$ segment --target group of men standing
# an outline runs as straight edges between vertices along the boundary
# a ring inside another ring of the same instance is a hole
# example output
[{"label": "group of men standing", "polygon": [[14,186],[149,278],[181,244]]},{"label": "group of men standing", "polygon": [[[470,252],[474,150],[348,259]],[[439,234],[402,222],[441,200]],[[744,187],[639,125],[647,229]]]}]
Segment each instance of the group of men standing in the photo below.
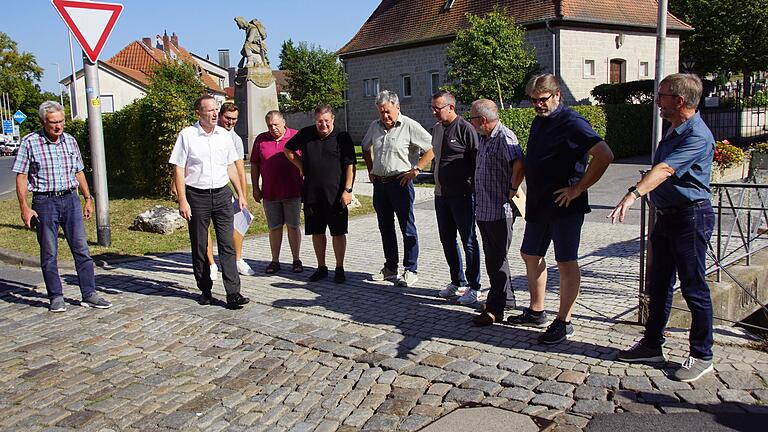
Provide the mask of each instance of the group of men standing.
[{"label": "group of men standing", "polygon": [[[372,122],[362,142],[363,155],[374,190],[373,198],[384,252],[384,265],[372,280],[394,280],[403,287],[418,282],[418,240],[413,209],[414,193],[413,180],[434,158],[435,208],[439,233],[451,280],[439,293],[442,297],[459,297],[459,303],[472,304],[478,300],[480,255],[475,227],[480,231],[490,286],[487,300],[472,323],[482,327],[503,321],[505,308],[515,305],[507,259],[516,212],[513,204],[524,178],[527,186],[526,223],[520,252],[526,268],[530,302],[519,315],[508,317],[508,324],[548,328],[538,338],[544,344],[559,343],[575,333],[570,319],[580,286],[578,251],[584,215],[590,211],[587,190],[598,181],[614,158],[610,148],[582,116],[561,103],[560,85],[553,75],[534,76],[525,88],[536,113],[524,154],[513,131],[502,124],[495,102],[483,98],[473,102],[467,120],[457,114],[455,96],[443,90],[433,95],[431,109],[437,121],[431,133],[401,113],[397,94],[383,90],[376,99],[380,119]],[[693,75],[675,73],[663,80],[656,98],[661,116],[672,124],[661,141],[650,172],[625,195],[608,217],[621,222],[634,201],[647,193],[658,217],[651,236],[650,313],[643,339],[617,356],[620,361],[663,361],[664,330],[669,316],[676,273],[691,313],[690,356],[671,376],[682,381],[694,381],[713,369],[712,305],[704,273],[705,253],[714,223],[709,184],[715,140],[696,110],[702,91],[701,81]],[[343,283],[348,213],[355,173],[355,151],[349,134],[336,130],[331,106],[320,104],[315,111],[315,124],[298,131],[287,128],[282,114],[273,110],[265,117],[269,130],[256,139],[251,157],[254,198],[263,202],[269,226],[272,257],[266,273],[280,271],[279,255],[283,224],[287,225],[295,272],[304,271],[299,252],[298,212],[303,201],[306,234],[311,236],[319,266],[309,279],[316,282],[330,275],[325,261],[326,229],[330,230],[335,258],[334,282]],[[250,273],[239,264],[243,238],[233,247],[233,212],[247,208],[245,175],[232,129],[237,119],[235,106],[225,104],[220,112],[214,99],[206,94],[194,103],[198,121],[180,132],[170,158],[181,216],[188,219],[194,275],[200,292],[199,304],[212,304],[212,269],[205,259],[211,220],[216,232],[228,308],[239,309],[250,301],[240,294],[240,273]],[[13,167],[23,223],[37,232],[43,273],[52,313],[66,310],[57,263],[57,235],[61,226],[75,258],[83,306],[105,309],[113,304],[97,295],[93,267],[82,221],[94,212],[82,160],[75,138],[63,132],[63,107],[49,100],[39,107],[43,128],[24,137]],[[547,267],[544,257],[553,243],[560,280],[560,305],[555,319],[549,324],[544,307]],[[404,237],[403,271],[399,273],[395,218]],[[86,201],[81,215],[78,188]],[[27,191],[33,194],[32,207],[27,204]]]},{"label": "group of men standing", "polygon": [[[459,296],[458,303],[471,304],[477,302],[480,285],[478,244],[474,228],[478,227],[482,239],[486,268],[490,282],[487,301],[472,322],[479,327],[503,321],[505,309],[516,304],[511,284],[508,254],[516,212],[513,200],[522,194],[520,187],[525,177],[528,193],[525,207],[526,223],[521,250],[532,300],[520,315],[508,317],[508,324],[548,328],[539,337],[539,342],[547,344],[558,343],[572,335],[571,314],[579,290],[580,274],[577,260],[581,228],[585,213],[590,211],[586,192],[603,174],[613,158],[610,148],[582,116],[560,103],[560,88],[557,79],[549,74],[534,76],[525,88],[537,115],[532,124],[526,154],[522,151],[515,134],[500,121],[497,106],[492,100],[480,99],[472,103],[468,121],[455,114],[455,97],[444,90],[433,95],[432,111],[439,122],[433,128],[432,141],[435,155],[435,209],[441,241],[452,280],[438,294],[443,297]],[[546,264],[544,257],[551,242],[555,248],[555,256],[560,274],[560,310],[549,326],[544,307],[546,280]],[[455,236],[458,231],[466,258],[466,273],[462,268],[460,249]]]}]

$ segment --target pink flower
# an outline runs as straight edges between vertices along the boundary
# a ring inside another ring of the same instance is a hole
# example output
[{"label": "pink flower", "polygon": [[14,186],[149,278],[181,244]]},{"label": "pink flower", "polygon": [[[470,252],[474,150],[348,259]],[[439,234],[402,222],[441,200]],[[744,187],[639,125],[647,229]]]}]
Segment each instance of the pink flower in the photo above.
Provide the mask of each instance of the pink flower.
[{"label": "pink flower", "polygon": [[721,141],[723,142],[721,143],[729,145],[731,143],[726,139],[725,139]]}]

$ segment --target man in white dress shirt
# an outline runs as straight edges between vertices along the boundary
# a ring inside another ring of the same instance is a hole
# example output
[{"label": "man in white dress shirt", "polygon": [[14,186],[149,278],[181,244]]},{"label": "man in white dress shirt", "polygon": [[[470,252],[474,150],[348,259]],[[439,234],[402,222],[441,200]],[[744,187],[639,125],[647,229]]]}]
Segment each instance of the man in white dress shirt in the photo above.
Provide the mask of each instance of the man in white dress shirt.
[{"label": "man in white dress shirt", "polygon": [[216,233],[228,309],[239,309],[250,300],[240,294],[240,283],[233,244],[233,218],[232,193],[227,184],[231,181],[236,189],[238,205],[241,209],[248,207],[234,163],[238,157],[229,131],[217,125],[218,111],[216,102],[211,95],[203,95],[194,103],[199,122],[182,130],[179,134],[168,163],[175,165],[174,180],[178,194],[179,212],[188,222],[192,251],[193,270],[197,285],[202,292],[197,302],[202,305],[212,304],[212,282],[209,267],[206,262],[207,233],[211,219]]}]

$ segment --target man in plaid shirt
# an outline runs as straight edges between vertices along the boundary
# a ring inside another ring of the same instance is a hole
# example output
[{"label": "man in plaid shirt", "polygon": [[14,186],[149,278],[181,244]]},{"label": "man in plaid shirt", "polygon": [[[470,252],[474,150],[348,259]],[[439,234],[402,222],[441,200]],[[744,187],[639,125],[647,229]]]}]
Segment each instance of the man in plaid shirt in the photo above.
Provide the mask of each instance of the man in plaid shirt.
[{"label": "man in plaid shirt", "polygon": [[[82,215],[89,219],[93,213],[92,198],[83,172],[84,166],[76,140],[71,135],[64,133],[64,111],[62,105],[53,101],[47,101],[40,104],[39,115],[44,128],[27,135],[22,139],[12,170],[16,174],[16,190],[23,221],[26,227],[36,230],[40,249],[40,262],[50,303],[49,310],[53,312],[64,312],[66,308],[57,262],[58,232],[61,227],[73,255],[82,296],[81,306],[103,309],[109,308],[113,305],[96,294],[93,261],[89,253]],[[81,214],[80,200],[77,192],[78,186],[86,201]],[[28,191],[33,195],[31,209],[27,202]]]},{"label": "man in plaid shirt", "polygon": [[523,154],[515,134],[500,122],[497,105],[492,101],[487,99],[479,99],[472,103],[469,120],[481,137],[477,149],[475,174],[476,220],[482,238],[486,267],[491,285],[485,306],[479,315],[472,320],[476,326],[486,326],[502,321],[507,301],[508,292],[514,298],[511,288],[510,273],[507,255],[511,241],[514,216],[511,202],[524,178]]}]

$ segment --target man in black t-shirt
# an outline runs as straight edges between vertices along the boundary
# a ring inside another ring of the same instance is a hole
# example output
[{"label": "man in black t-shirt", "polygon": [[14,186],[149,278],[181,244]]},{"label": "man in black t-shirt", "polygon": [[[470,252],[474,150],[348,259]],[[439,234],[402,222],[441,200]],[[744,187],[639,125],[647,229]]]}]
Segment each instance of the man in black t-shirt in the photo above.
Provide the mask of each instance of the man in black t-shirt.
[{"label": "man in black t-shirt", "polygon": [[[326,247],[327,243],[326,228],[330,229],[336,262],[334,281],[342,284],[346,279],[343,266],[346,247],[346,235],[348,231],[348,205],[352,199],[352,187],[354,180],[355,154],[353,142],[347,132],[337,132],[334,127],[335,116],[330,105],[320,103],[315,110],[315,125],[303,128],[285,144],[284,152],[286,156],[300,171],[304,177],[302,200],[304,204],[305,228],[306,235],[311,235],[318,264],[317,270],[308,279],[314,283],[328,276],[328,270],[325,260]],[[295,152],[301,151],[301,157]]]}]

